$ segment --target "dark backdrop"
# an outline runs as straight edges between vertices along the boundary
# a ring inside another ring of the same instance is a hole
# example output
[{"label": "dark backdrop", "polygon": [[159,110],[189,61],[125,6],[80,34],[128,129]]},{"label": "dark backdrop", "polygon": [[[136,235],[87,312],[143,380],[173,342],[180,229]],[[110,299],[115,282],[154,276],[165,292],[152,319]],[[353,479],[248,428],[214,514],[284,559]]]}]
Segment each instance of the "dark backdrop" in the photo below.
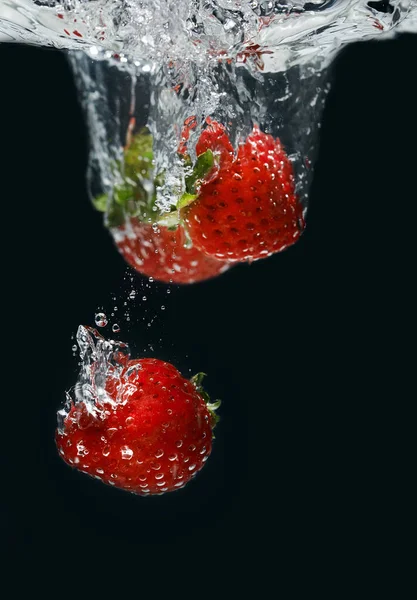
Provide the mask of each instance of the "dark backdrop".
[{"label": "dark backdrop", "polygon": [[[52,50],[0,45],[1,184],[3,337],[2,437],[6,444],[2,459],[4,550],[14,566],[25,556],[36,568],[55,555],[63,565],[100,558],[134,558],[143,583],[145,559],[163,566],[178,560],[186,570],[191,559],[204,568],[209,588],[211,572],[238,559],[240,573],[248,576],[254,564],[276,565],[279,556],[294,557],[307,548],[313,555],[354,542],[361,549],[381,534],[378,525],[393,468],[393,408],[406,392],[411,283],[415,273],[413,235],[417,125],[415,75],[417,38],[405,35],[393,41],[352,45],[334,63],[334,84],[326,106],[306,232],[298,244],[286,252],[253,265],[237,267],[216,280],[185,288],[147,287],[138,275],[133,283],[149,300],[131,305],[131,328],[124,323],[120,337],[131,344],[135,355],[148,354],[172,361],[185,373],[205,370],[210,394],[224,399],[213,454],[202,472],[185,490],[145,500],[111,488],[69,469],[56,455],[54,441],[55,413],[77,373],[71,338],[80,323],[92,325],[97,307],[110,311],[113,293],[126,301],[131,275],[87,199],[85,177],[87,154],[86,130],[65,56]],[[180,571],[175,570],[174,581],[181,585]],[[157,315],[152,327],[147,327],[148,317]]]}]

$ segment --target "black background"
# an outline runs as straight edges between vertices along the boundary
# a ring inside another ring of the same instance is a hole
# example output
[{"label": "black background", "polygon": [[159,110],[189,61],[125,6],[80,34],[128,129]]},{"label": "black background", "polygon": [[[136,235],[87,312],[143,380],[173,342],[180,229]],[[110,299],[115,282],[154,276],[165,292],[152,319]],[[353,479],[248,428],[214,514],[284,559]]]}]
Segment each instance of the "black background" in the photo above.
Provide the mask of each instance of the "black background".
[{"label": "black background", "polygon": [[[53,555],[64,565],[101,559],[109,568],[116,558],[137,560],[138,594],[146,579],[145,564],[154,563],[162,569],[177,561],[191,577],[190,560],[205,572],[206,588],[211,586],[211,571],[238,561],[238,573],[258,563],[265,569],[281,555],[292,558],[308,547],[313,555],[356,539],[361,548],[373,537],[391,473],[394,425],[387,425],[393,406],[404,393],[410,317],[410,286],[415,273],[413,238],[417,125],[415,74],[417,37],[405,34],[393,41],[352,45],[340,54],[334,65],[334,84],[326,105],[306,231],[299,243],[284,253],[248,266],[239,266],[216,280],[184,288],[173,287],[168,297],[165,286],[153,284],[149,290],[137,274],[132,284],[149,299],[131,304],[132,327],[123,322],[120,337],[131,344],[134,355],[152,355],[171,361],[184,372],[206,371],[208,392],[224,400],[214,450],[202,473],[182,491],[144,500],[108,487],[68,468],[57,456],[53,440],[56,412],[78,372],[71,337],[80,323],[92,325],[96,308],[111,309],[113,294],[126,301],[131,275],[87,198],[85,176],[87,156],[86,130],[67,61],[58,51],[8,45],[0,46],[1,177],[3,338],[2,436],[6,446],[2,456],[5,556],[16,566],[24,556],[33,566],[50,565]],[[182,569],[171,574],[180,591]],[[148,317],[157,315],[152,327],[147,327]]]}]

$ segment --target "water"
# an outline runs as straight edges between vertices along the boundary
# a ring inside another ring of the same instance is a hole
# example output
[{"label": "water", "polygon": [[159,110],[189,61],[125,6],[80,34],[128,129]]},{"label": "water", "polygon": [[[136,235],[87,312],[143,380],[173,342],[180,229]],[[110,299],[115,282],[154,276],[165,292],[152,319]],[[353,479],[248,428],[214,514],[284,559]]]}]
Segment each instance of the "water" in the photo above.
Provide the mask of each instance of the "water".
[{"label": "water", "polygon": [[[70,0],[58,1],[3,0],[0,10],[0,40],[41,44],[67,49],[90,130],[89,186],[92,201],[105,212],[106,224],[112,229],[115,207],[124,220],[138,208],[128,202],[120,209],[120,198],[129,192],[125,188],[142,191],[141,201],[148,205],[155,195],[155,205],[144,217],[154,219],[153,211],[165,212],[172,209],[185,189],[186,169],[177,151],[184,121],[192,116],[197,124],[190,136],[187,149],[192,159],[196,158],[195,145],[208,116],[226,125],[234,147],[247,136],[255,123],[264,131],[280,138],[293,165],[298,196],[306,210],[321,116],[328,85],[327,67],[338,50],[346,43],[389,35],[397,30],[416,31],[417,1],[413,0],[394,1],[390,4],[357,0],[192,0],[181,2],[166,0]],[[144,126],[151,135],[149,163],[131,178],[124,149]]]},{"label": "water", "polygon": [[[79,326],[76,337],[79,350],[80,362],[80,371],[76,384],[66,396],[66,402],[64,406],[58,413],[58,429],[62,431],[65,419],[74,403],[83,403],[86,407],[88,412],[98,417],[105,414],[106,404],[112,406],[116,404],[126,402],[127,385],[120,385],[122,372],[130,357],[130,351],[128,345],[120,341],[107,340],[93,328],[88,326]],[[116,399],[111,398],[106,390],[112,388],[112,381],[114,385],[118,390]]]}]

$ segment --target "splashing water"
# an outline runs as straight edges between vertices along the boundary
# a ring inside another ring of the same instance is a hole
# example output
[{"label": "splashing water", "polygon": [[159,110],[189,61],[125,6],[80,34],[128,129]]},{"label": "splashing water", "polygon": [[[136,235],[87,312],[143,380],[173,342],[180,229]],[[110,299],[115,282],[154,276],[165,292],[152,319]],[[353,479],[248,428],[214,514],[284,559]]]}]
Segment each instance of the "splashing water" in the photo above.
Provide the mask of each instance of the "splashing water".
[{"label": "splashing water", "polygon": [[[306,209],[318,129],[328,84],[327,67],[339,49],[347,43],[390,34],[395,31],[417,31],[417,0],[394,0],[390,3],[358,0],[192,0],[177,2],[170,0],[36,0],[3,0],[0,10],[0,41],[22,41],[68,49],[82,104],[87,114],[90,132],[89,182],[92,199],[103,198],[107,214],[112,200],[119,202],[126,185],[126,168],[124,151],[133,135],[146,127],[152,135],[151,162],[135,176],[134,186],[140,186],[147,197],[156,196],[155,210],[169,211],[185,189],[185,169],[177,152],[183,123],[190,116],[195,117],[196,126],[188,140],[188,153],[195,160],[195,146],[206,118],[211,117],[227,126],[234,147],[247,136],[255,123],[264,131],[280,138],[293,165],[298,196]],[[164,181],[154,183],[162,172]],[[128,204],[122,210],[129,212]]]},{"label": "splashing water", "polygon": [[[88,326],[79,326],[76,338],[79,349],[80,363],[80,371],[77,382],[72,391],[72,395],[67,392],[65,405],[58,413],[58,429],[62,431],[65,420],[74,404],[83,403],[88,413],[99,419],[105,415],[106,407],[126,402],[128,397],[128,384],[124,385],[121,379],[121,375],[130,357],[130,351],[128,345],[121,341],[107,340],[94,329]],[[117,390],[116,396],[108,394],[109,390]]]}]

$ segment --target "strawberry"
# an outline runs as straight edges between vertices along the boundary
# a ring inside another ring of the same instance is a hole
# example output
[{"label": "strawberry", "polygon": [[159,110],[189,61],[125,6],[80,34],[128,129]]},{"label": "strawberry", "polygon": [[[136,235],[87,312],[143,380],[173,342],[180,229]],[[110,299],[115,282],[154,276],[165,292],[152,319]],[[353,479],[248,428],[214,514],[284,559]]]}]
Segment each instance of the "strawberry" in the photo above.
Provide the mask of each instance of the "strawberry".
[{"label": "strawberry", "polygon": [[[215,166],[205,178],[189,177],[193,188],[179,200],[178,205],[193,245],[209,257],[224,260],[230,263],[256,260],[283,250],[297,241],[304,228],[303,211],[295,192],[294,178],[292,166],[279,140],[264,133],[256,126],[244,142],[239,144],[237,153],[233,153],[230,141],[223,126],[211,120],[207,120],[208,125],[201,135],[196,146],[197,160],[196,167],[204,155],[206,163],[211,154]],[[190,132],[184,133],[180,151],[186,157],[186,143]]]},{"label": "strawberry", "polygon": [[206,256],[195,247],[188,245],[183,227],[179,226],[172,230],[161,225],[143,223],[136,217],[131,217],[122,225],[111,230],[117,247],[127,263],[142,274],[150,276],[159,281],[180,284],[189,284],[215,277],[229,268],[227,263]]},{"label": "strawberry", "polygon": [[110,201],[105,194],[94,199],[94,204],[97,209],[106,213],[106,223],[122,256],[139,273],[166,283],[189,284],[217,276],[229,268],[227,263],[206,256],[190,244],[184,230],[177,220],[172,227],[166,227],[161,223],[155,224],[159,215],[155,205],[156,187],[163,185],[164,173],[155,175],[153,171],[153,139],[147,128],[134,135],[129,134],[129,142],[124,151],[123,164],[118,162],[113,165],[115,180]]},{"label": "strawberry", "polygon": [[[144,359],[126,360],[121,371],[115,377],[110,367],[100,395],[96,392],[91,403],[91,390],[95,389],[93,385],[88,385],[89,397],[70,404],[68,411],[60,411],[61,423],[56,432],[56,442],[59,453],[66,463],[106,483],[139,495],[148,495],[160,494],[181,488],[202,469],[212,450],[213,429],[218,419],[214,412],[220,402],[210,404],[201,384],[203,373],[187,381],[174,366],[159,359]],[[100,370],[100,359],[90,365],[90,374]]]}]

